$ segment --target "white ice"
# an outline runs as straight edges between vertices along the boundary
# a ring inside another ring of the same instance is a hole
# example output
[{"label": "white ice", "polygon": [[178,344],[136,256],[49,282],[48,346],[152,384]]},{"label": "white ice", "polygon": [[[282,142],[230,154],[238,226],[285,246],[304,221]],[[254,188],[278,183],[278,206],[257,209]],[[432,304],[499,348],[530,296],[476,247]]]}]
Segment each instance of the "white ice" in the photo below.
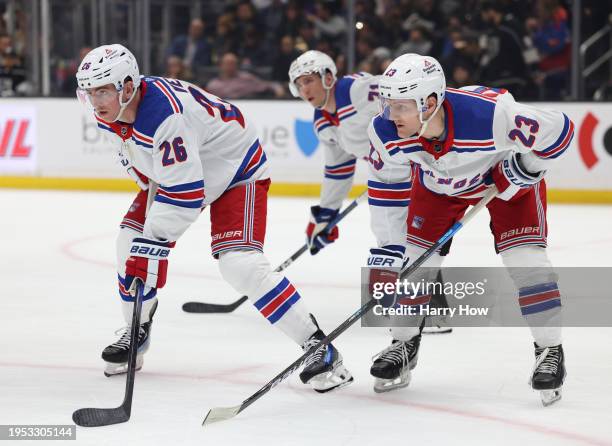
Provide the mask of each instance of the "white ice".
[{"label": "white ice", "polygon": [[[160,306],[155,318],[151,345],[142,371],[137,374],[132,418],[125,424],[99,428],[78,428],[76,441],[65,444],[110,445],[239,445],[352,445],[379,444],[612,445],[612,328],[567,328],[563,333],[568,373],[562,401],[545,409],[527,383],[533,360],[532,340],[527,328],[459,328],[452,335],[424,336],[418,365],[408,388],[382,395],[373,393],[369,369],[372,356],[390,341],[383,329],[351,328],[335,342],[356,379],[352,386],[323,396],[312,392],[293,376],[232,420],[201,428],[201,422],[209,407],[237,405],[300,355],[301,350],[246,303],[229,315],[194,315],[181,312],[181,304],[189,299],[227,303],[239,297],[221,278],[209,250],[209,219],[207,210],[172,252],[168,285],[160,293]],[[113,331],[123,326],[116,286],[114,247],[117,224],[131,201],[130,194],[23,191],[1,190],[0,194],[2,247],[0,285],[0,424],[72,424],[71,413],[79,407],[114,407],[120,404],[124,390],[124,377],[104,378],[100,351],[116,338]],[[325,330],[333,329],[359,307],[359,270],[373,241],[366,206],[361,206],[340,226],[340,241],[317,256],[301,258],[286,271]],[[549,210],[549,250],[553,263],[560,266],[612,266],[612,206],[551,206]],[[271,198],[265,251],[275,266],[301,245],[309,207],[316,200]],[[483,213],[457,236],[446,265],[502,265],[493,252],[487,216]]]}]

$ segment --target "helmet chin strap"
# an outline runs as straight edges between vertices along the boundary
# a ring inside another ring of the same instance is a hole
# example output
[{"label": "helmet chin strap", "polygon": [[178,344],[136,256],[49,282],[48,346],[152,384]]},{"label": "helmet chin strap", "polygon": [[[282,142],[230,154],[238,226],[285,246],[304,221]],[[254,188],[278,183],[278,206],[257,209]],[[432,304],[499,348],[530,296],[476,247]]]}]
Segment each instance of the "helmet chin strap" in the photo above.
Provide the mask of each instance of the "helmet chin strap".
[{"label": "helmet chin strap", "polygon": [[329,99],[331,95],[331,91],[334,86],[335,82],[335,79],[332,83],[328,88],[323,81],[324,77],[323,76],[321,77],[323,86],[326,92],[326,95],[324,103],[320,106],[314,108],[320,110],[324,109],[327,105],[329,101]]},{"label": "helmet chin strap", "polygon": [[438,104],[437,104],[436,108],[432,114],[427,120],[423,120],[423,111],[419,112],[419,119],[422,124],[422,126],[419,132],[418,133],[418,137],[422,137],[425,132],[426,131],[429,124],[434,117],[436,115],[442,104],[440,103]]}]

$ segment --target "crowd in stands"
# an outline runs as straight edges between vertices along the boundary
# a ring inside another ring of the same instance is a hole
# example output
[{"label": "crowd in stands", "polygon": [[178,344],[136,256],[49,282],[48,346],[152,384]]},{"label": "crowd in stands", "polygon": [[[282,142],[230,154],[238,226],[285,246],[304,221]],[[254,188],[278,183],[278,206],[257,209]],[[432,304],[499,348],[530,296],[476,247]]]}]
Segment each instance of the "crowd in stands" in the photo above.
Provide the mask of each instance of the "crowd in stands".
[{"label": "crowd in stands", "polygon": [[[561,100],[569,96],[571,55],[569,0],[355,0],[355,25],[347,23],[346,0],[236,0],[220,2],[211,0],[210,7],[202,7],[202,16],[192,19],[182,32],[176,33],[152,64],[152,73],[190,80],[225,98],[290,98],[287,86],[287,72],[291,61],[306,50],[315,49],[328,53],[336,62],[340,75],[347,74],[347,33],[350,25],[355,27],[355,70],[380,75],[391,61],[400,54],[412,52],[436,57],[444,66],[449,86],[458,87],[475,84],[507,88],[523,100]],[[0,19],[0,96],[20,94],[19,85],[24,83],[24,65],[20,54],[24,43],[16,43]],[[65,62],[54,77],[53,89],[56,94],[72,95],[75,87],[73,77],[78,61],[75,53],[74,60]]]}]

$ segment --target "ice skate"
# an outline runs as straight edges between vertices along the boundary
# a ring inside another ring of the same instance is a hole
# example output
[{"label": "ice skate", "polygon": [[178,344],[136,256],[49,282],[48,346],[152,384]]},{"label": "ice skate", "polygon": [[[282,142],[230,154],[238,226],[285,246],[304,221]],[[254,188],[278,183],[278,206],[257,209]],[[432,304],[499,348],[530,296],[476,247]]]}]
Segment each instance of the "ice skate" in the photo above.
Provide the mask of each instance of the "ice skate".
[{"label": "ice skate", "polygon": [[378,393],[387,392],[396,389],[405,387],[409,385],[411,377],[411,370],[415,368],[417,364],[421,335],[417,335],[409,341],[403,341],[393,340],[392,344],[373,358],[374,362],[370,371],[371,375],[375,377],[374,391]]}]

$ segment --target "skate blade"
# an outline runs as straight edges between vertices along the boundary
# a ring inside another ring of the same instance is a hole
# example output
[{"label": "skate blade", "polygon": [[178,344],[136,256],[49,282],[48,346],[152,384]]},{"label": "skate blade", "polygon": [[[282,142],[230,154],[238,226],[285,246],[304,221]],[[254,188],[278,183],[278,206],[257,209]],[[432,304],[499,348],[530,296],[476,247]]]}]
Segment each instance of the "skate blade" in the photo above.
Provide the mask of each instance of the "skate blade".
[{"label": "skate blade", "polygon": [[544,407],[548,407],[561,399],[562,395],[561,388],[557,388],[559,389],[545,390],[540,391],[541,400]]},{"label": "skate blade", "polygon": [[410,369],[402,371],[398,377],[393,379],[376,378],[374,386],[374,391],[377,393],[383,393],[402,388],[406,387],[410,384],[411,378]]},{"label": "skate blade", "polygon": [[432,326],[430,327],[424,327],[422,331],[423,334],[447,334],[452,333],[453,329],[450,327],[436,326]]},{"label": "skate blade", "polygon": [[344,387],[348,385],[354,381],[353,377],[349,371],[340,363],[335,366],[331,371],[316,376],[312,378],[308,382],[317,393],[324,393]]},{"label": "skate blade", "polygon": [[[106,366],[104,372],[104,376],[109,377],[117,375],[121,375],[127,373],[128,363],[115,363],[105,362]],[[144,359],[142,355],[138,355],[136,361],[136,366],[135,370],[140,371],[143,365]]]}]

